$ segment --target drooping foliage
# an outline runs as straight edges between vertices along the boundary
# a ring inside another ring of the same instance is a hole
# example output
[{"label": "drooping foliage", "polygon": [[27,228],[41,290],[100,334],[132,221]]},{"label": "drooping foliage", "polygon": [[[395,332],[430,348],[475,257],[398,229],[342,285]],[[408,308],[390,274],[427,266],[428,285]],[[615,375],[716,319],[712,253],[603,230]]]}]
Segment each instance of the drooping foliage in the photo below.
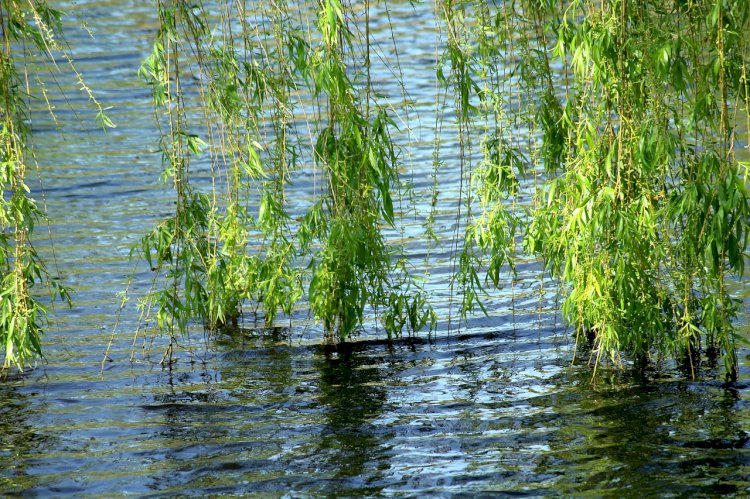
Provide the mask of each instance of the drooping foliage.
[{"label": "drooping foliage", "polygon": [[[732,326],[739,307],[728,286],[731,275],[742,277],[748,226],[747,164],[737,159],[738,132],[748,113],[748,10],[747,2],[722,0],[660,2],[606,1],[512,1],[494,4],[464,0],[443,0],[434,4],[438,52],[436,56],[436,130],[431,211],[425,214],[426,237],[445,244],[432,228],[441,194],[438,180],[448,168],[443,142],[458,144],[458,189],[451,247],[450,296],[460,298],[460,316],[486,310],[483,300],[513,272],[519,251],[542,257],[546,273],[560,284],[565,318],[575,327],[578,346],[590,343],[594,365],[605,359],[619,366],[625,356],[641,363],[664,358],[682,358],[694,376],[705,351],[721,354],[729,377],[737,376],[736,335]],[[403,180],[394,117],[372,80],[371,7],[330,0],[307,3],[220,4],[212,11],[197,3],[158,1],[161,31],[140,73],[152,88],[161,126],[165,177],[174,184],[177,211],[143,239],[142,253],[162,278],[144,307],[156,304],[157,324],[173,336],[195,319],[213,328],[237,319],[245,306],[260,307],[267,321],[305,308],[342,340],[373,317],[380,319],[389,335],[435,322],[426,295],[412,277],[404,248],[386,237],[415,206],[403,193],[411,187]],[[209,156],[212,184],[211,192],[199,192],[191,183],[191,162]],[[312,201],[302,210],[289,199],[289,186],[301,172],[314,175],[307,194]],[[518,203],[522,193],[533,195],[531,205]],[[198,74],[198,82],[184,83],[186,73]]]},{"label": "drooping foliage", "polygon": [[93,104],[98,112],[97,119],[103,127],[113,126],[103,109],[74,67],[72,60],[62,44],[62,12],[53,8],[44,0],[21,2],[2,0],[0,4],[0,33],[2,46],[0,50],[0,158],[0,209],[0,338],[5,369],[13,365],[22,370],[36,356],[42,355],[41,340],[43,329],[48,323],[47,307],[40,299],[41,288],[48,288],[53,296],[70,303],[69,290],[49,274],[46,263],[35,250],[33,238],[36,225],[44,219],[44,214],[32,193],[29,170],[35,167],[34,153],[30,146],[30,100],[33,95],[29,82],[41,66],[28,63],[33,55],[49,62],[54,70],[58,59],[66,63],[72,71],[79,87]]},{"label": "drooping foliage", "polygon": [[[400,188],[398,149],[390,135],[395,124],[386,107],[378,104],[369,79],[370,35],[351,30],[349,23],[359,15],[333,0],[310,6],[304,28],[290,16],[290,7],[281,1],[248,7],[243,4],[226,5],[216,14],[198,4],[181,1],[158,2],[161,27],[152,52],[141,67],[141,75],[152,88],[161,134],[165,178],[172,183],[177,200],[175,214],[158,225],[142,242],[140,250],[157,275],[156,286],[143,305],[146,312],[155,306],[157,326],[176,340],[175,332],[186,332],[189,320],[196,320],[213,329],[237,320],[243,306],[260,307],[266,322],[271,323],[279,312],[290,318],[297,304],[307,296],[307,307],[324,325],[326,332],[344,339],[365,322],[367,312],[378,310],[388,334],[420,329],[431,321],[431,312],[399,251],[387,242],[380,225],[395,227],[401,215],[394,209],[394,197]],[[289,215],[288,185],[303,166],[316,175],[306,196],[314,201],[306,208]],[[200,192],[190,178],[196,155],[210,157],[211,192]],[[200,75],[200,83],[188,91],[184,82],[188,73]],[[316,117],[300,125],[298,115],[314,112]],[[304,94],[308,108],[303,108],[299,94]]]},{"label": "drooping foliage", "polygon": [[[747,0],[576,0],[442,1],[411,5],[433,14],[435,26],[435,113],[432,188],[416,194],[406,172],[403,123],[408,127],[408,105],[393,106],[394,100],[408,100],[410,82],[402,79],[396,35],[390,35],[395,54],[386,54],[373,33],[386,31],[390,12],[387,1],[344,2],[340,0],[243,2],[155,1],[159,29],[138,74],[152,92],[164,178],[174,198],[174,211],[145,235],[136,249],[153,273],[153,286],[142,302],[143,318],[170,337],[165,359],[194,322],[215,330],[253,314],[270,324],[282,317],[319,322],[328,338],[343,340],[364,327],[382,327],[389,336],[435,326],[437,317],[406,248],[405,219],[421,220],[433,246],[450,246],[449,323],[456,303],[461,320],[486,309],[494,288],[513,287],[517,261],[538,258],[563,295],[562,314],[575,329],[577,347],[590,352],[593,365],[678,359],[694,377],[704,361],[721,358],[728,378],[737,376],[736,282],[743,277],[748,235],[747,157],[740,154],[750,141],[750,87],[748,76],[750,9]],[[48,54],[58,51],[60,13],[40,1],[20,4],[2,0],[3,151],[0,256],[2,275],[0,329],[6,348],[5,362],[21,365],[40,352],[39,338],[44,311],[31,288],[50,279],[29,238],[41,215],[27,189],[27,90],[19,52],[24,45]],[[448,234],[435,229],[435,219],[447,205],[454,217]],[[444,193],[440,181],[448,176],[456,189]],[[418,210],[423,195],[428,201],[427,212]],[[102,125],[110,124],[99,106]]]},{"label": "drooping foliage", "polygon": [[562,281],[566,296],[563,310],[565,317],[592,340],[597,362],[605,356],[617,364],[623,352],[642,362],[654,355],[684,358],[694,375],[701,345],[722,353],[729,378],[737,374],[736,341],[733,324],[739,305],[726,286],[729,274],[742,276],[748,225],[747,166],[736,159],[738,123],[748,112],[748,83],[747,79],[749,6],[745,1],[638,2],[621,0],[608,2],[570,2],[563,10],[545,5],[542,13],[555,40],[548,48],[556,64],[565,66],[569,84],[542,99],[543,134],[544,167],[549,176],[526,240],[528,249],[543,255],[548,271]]}]

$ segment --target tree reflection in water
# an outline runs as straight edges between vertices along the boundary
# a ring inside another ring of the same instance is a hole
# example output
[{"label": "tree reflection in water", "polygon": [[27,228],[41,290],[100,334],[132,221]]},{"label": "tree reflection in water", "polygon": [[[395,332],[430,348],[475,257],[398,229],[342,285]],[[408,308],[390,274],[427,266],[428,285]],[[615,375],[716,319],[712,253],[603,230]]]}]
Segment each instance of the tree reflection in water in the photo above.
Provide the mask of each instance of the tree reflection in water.
[{"label": "tree reflection in water", "polygon": [[[389,452],[385,442],[388,438],[385,430],[376,428],[372,422],[381,415],[387,396],[380,367],[384,365],[383,360],[375,356],[366,343],[341,343],[334,346],[328,345],[319,347],[316,365],[320,372],[320,390],[319,403],[326,408],[326,423],[320,436],[319,451],[326,461],[326,465],[336,482],[331,484],[335,489],[339,483],[343,491],[374,494],[380,490],[377,483],[382,474],[377,471],[388,467]],[[370,478],[366,482],[361,482],[362,475]]]},{"label": "tree reflection in water", "polygon": [[29,421],[33,411],[32,402],[37,393],[27,394],[17,388],[18,380],[11,378],[0,379],[0,492],[4,494],[18,494],[38,485],[34,475],[28,473],[29,467],[27,461],[46,439]]}]

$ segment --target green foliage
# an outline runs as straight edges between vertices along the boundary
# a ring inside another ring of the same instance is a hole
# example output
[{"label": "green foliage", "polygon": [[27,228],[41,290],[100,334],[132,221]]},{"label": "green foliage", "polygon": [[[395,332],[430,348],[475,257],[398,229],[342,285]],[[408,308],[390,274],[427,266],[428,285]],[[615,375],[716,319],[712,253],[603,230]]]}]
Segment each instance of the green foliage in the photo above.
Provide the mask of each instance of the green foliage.
[{"label": "green foliage", "polygon": [[[368,83],[363,91],[351,77],[353,65],[349,58],[369,58],[369,44],[348,30],[344,6],[336,1],[321,2],[314,23],[320,37],[310,36],[289,17],[289,8],[282,1],[250,7],[237,3],[215,17],[197,4],[176,0],[157,4],[162,27],[139,73],[151,88],[160,127],[165,179],[174,186],[177,211],[144,238],[138,250],[156,273],[154,290],[143,301],[144,310],[154,310],[157,328],[171,336],[169,354],[178,333],[185,333],[193,320],[213,329],[238,321],[244,304],[261,308],[266,321],[272,323],[279,312],[290,318],[305,292],[310,312],[324,323],[326,331],[344,339],[367,320],[367,310],[388,309],[383,323],[390,334],[435,323],[425,299],[403,265],[393,265],[400,257],[383,238],[381,223],[394,227],[399,216],[394,207],[394,191],[400,187],[398,153],[390,134],[395,125],[385,108],[378,107]],[[319,200],[299,220],[288,216],[287,188],[301,158],[314,158],[328,188],[308,193]],[[316,141],[309,145],[295,128],[294,94],[305,91],[324,106]],[[191,164],[207,156],[211,162],[212,192],[199,194],[190,179]],[[182,89],[187,72],[201,75],[199,92],[188,102]],[[198,118],[187,109],[201,109],[204,118]],[[205,140],[189,130],[205,130]]]},{"label": "green foliage", "polygon": [[[400,184],[398,152],[390,133],[397,127],[386,110],[375,102],[369,73],[371,44],[366,29],[363,36],[348,27],[346,19],[355,17],[353,13],[345,14],[345,7],[336,0],[326,0],[319,3],[317,22],[322,42],[313,52],[309,72],[313,95],[327,98],[327,125],[322,128],[315,143],[314,156],[327,178],[327,189],[314,216],[314,228],[301,227],[301,231],[313,234],[321,248],[311,255],[312,278],[308,290],[310,308],[317,318],[322,319],[327,333],[335,333],[343,340],[364,323],[366,309],[383,310],[387,335],[400,334],[404,328],[415,332],[427,325],[434,327],[436,318],[417,283],[409,275],[398,249],[391,248],[381,231],[382,224],[394,227],[397,220],[392,192]],[[362,90],[349,75],[356,62],[347,63],[347,58],[361,61],[366,81]]]},{"label": "green foliage", "polygon": [[75,73],[80,88],[87,93],[98,110],[97,120],[105,126],[112,126],[104,111],[73,66],[72,61],[60,47],[57,40],[62,38],[61,27],[62,12],[51,8],[42,0],[20,4],[4,0],[0,4],[0,31],[2,35],[2,45],[0,57],[0,100],[2,104],[0,123],[0,191],[3,195],[0,199],[0,340],[3,346],[3,369],[14,365],[21,370],[36,356],[42,356],[41,336],[47,321],[47,311],[35,292],[39,285],[46,285],[54,296],[70,304],[70,291],[49,275],[45,262],[39,256],[32,243],[35,226],[44,216],[31,195],[31,190],[27,181],[27,171],[32,155],[28,145],[29,93],[23,74],[29,70],[25,62],[24,46],[50,57],[53,50],[62,53]]},{"label": "green foliage", "polygon": [[[743,276],[749,234],[748,163],[737,160],[742,125],[750,130],[750,83],[748,76],[750,5],[745,0],[635,1],[630,0],[510,1],[496,5],[470,0],[442,0],[434,4],[441,53],[436,56],[436,130],[433,182],[426,233],[436,245],[442,242],[432,227],[441,197],[437,181],[448,163],[440,144],[458,142],[458,192],[451,252],[451,298],[460,295],[460,316],[487,311],[485,298],[515,272],[520,234],[527,254],[539,256],[565,293],[562,313],[575,328],[579,346],[589,340],[594,366],[675,358],[696,376],[704,360],[721,357],[727,377],[737,378],[737,334],[733,326],[741,306],[727,282]],[[138,74],[152,91],[165,184],[172,189],[176,209],[149,232],[135,249],[154,273],[154,286],[141,304],[158,330],[169,335],[170,347],[196,322],[212,330],[237,322],[248,305],[269,323],[305,308],[322,324],[329,339],[343,340],[377,319],[389,336],[434,327],[437,319],[404,250],[404,217],[416,207],[404,177],[394,111],[371,77],[372,58],[382,57],[371,37],[370,2],[360,6],[336,0],[318,0],[302,11],[284,2],[219,2],[219,10],[183,0],[156,1],[160,28]],[[32,242],[34,227],[44,217],[32,197],[26,174],[30,159],[24,49],[68,62],[79,87],[93,103],[101,127],[114,126],[60,45],[62,13],[39,0],[22,3],[0,0],[0,97],[3,103],[0,133],[0,337],[4,346],[4,366],[22,367],[41,352],[41,333],[48,314],[34,291],[44,284],[65,301],[70,292],[50,277]],[[302,173],[314,175],[303,209],[290,201],[292,182]],[[210,171],[210,186],[193,181],[196,164]],[[521,194],[535,194],[526,212],[519,208]],[[398,66],[392,74],[406,94]],[[446,107],[456,120],[444,127]]]},{"label": "green foliage", "polygon": [[[459,189],[452,243],[451,297],[461,296],[460,316],[482,310],[491,287],[503,287],[503,274],[514,275],[522,235],[526,255],[538,255],[566,295],[562,310],[580,340],[590,339],[595,367],[604,359],[619,366],[626,357],[640,363],[667,358],[684,359],[695,376],[703,353],[719,352],[729,377],[736,377],[736,335],[732,326],[739,305],[726,286],[728,279],[743,275],[748,236],[747,164],[736,160],[738,122],[750,120],[747,68],[749,8],[746,1],[715,0],[681,2],[587,1],[545,2],[516,0],[495,5],[467,0],[443,0],[435,4],[440,54],[436,61],[436,130],[431,211],[426,217],[427,235],[440,244],[432,225],[441,199],[437,180],[447,162],[440,145],[449,129],[458,142]],[[173,338],[196,321],[212,329],[237,321],[248,304],[270,322],[306,307],[331,337],[343,340],[377,316],[389,335],[434,326],[436,317],[410,268],[403,246],[393,238],[413,204],[407,199],[393,113],[373,84],[370,66],[377,47],[370,38],[370,4],[358,8],[337,0],[320,0],[299,14],[283,1],[248,6],[240,2],[209,12],[199,3],[171,0],[157,3],[161,29],[139,73],[152,90],[161,136],[165,180],[173,187],[177,209],[142,240],[140,251],[157,275],[145,308],[155,305],[156,324]],[[290,186],[300,172],[314,175],[304,208],[290,204]],[[194,162],[211,165],[211,188],[202,192],[190,179]],[[519,208],[521,195],[535,194],[526,212]],[[444,128],[444,108],[451,108],[455,121]]]},{"label": "green foliage", "polygon": [[746,37],[736,35],[749,29],[747,2],[707,1],[685,2],[620,2],[571,2],[558,18],[554,57],[574,75],[563,103],[546,93],[540,111],[547,171],[561,173],[550,178],[527,234],[527,248],[544,256],[548,270],[569,288],[563,312],[579,331],[593,338],[597,364],[602,357],[618,363],[623,352],[642,362],[656,354],[688,359],[694,376],[701,342],[723,354],[727,376],[737,378],[735,335],[732,324],[738,305],[725,286],[728,273],[741,275],[747,241],[748,199],[739,161],[735,160],[733,123],[737,123],[737,104],[746,98],[746,83],[741,83],[749,52]]},{"label": "green foliage", "polygon": [[[516,96],[511,83],[514,73],[509,67],[508,51],[514,50],[512,44],[517,38],[508,22],[512,5],[493,11],[488,5],[462,1],[446,0],[438,5],[446,31],[445,50],[437,68],[437,80],[454,102],[459,139],[459,159],[461,166],[461,184],[454,237],[454,270],[451,285],[451,296],[457,283],[461,299],[460,314],[462,318],[478,310],[488,314],[483,301],[489,292],[486,285],[501,288],[501,275],[506,268],[511,274],[515,272],[516,237],[522,224],[515,203],[530,162],[519,145],[508,120],[507,109],[513,107]],[[481,131],[481,159],[477,162],[472,155],[477,130]],[[465,221],[463,236],[459,236],[461,223]]]}]

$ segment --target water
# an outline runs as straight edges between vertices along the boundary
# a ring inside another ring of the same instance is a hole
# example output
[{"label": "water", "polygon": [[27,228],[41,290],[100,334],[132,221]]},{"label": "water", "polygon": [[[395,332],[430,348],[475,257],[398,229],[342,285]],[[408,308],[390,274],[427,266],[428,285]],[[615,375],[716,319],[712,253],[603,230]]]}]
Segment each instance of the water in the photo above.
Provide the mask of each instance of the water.
[{"label": "water", "polygon": [[[38,242],[55,272],[76,290],[73,310],[56,309],[56,325],[45,334],[46,360],[27,373],[14,375],[0,384],[0,494],[32,496],[89,495],[352,495],[371,494],[404,495],[497,493],[502,495],[687,496],[749,495],[750,484],[750,386],[744,381],[730,386],[710,379],[690,383],[677,373],[640,377],[631,373],[607,374],[592,385],[590,369],[573,366],[573,341],[553,310],[554,290],[539,290],[537,263],[521,263],[518,278],[490,300],[491,318],[472,318],[461,330],[448,332],[444,321],[436,335],[388,343],[371,334],[336,348],[322,344],[318,328],[303,326],[264,328],[247,319],[240,329],[207,339],[199,331],[185,341],[171,372],[159,366],[164,340],[135,334],[138,317],[136,298],[148,289],[149,273],[126,259],[131,245],[172,207],[171,193],[158,183],[160,168],[148,91],[134,76],[156,29],[152,2],[137,0],[79,1],[68,6],[72,15],[84,15],[95,39],[74,25],[68,36],[81,72],[104,104],[116,106],[109,113],[119,127],[102,136],[85,110],[85,99],[71,87],[66,92],[78,117],[61,101],[56,108],[62,134],[48,115],[36,112],[33,126],[55,252],[49,242]],[[429,187],[433,88],[430,77],[434,43],[428,4],[414,11],[407,3],[391,5],[396,32],[414,37],[401,52],[405,80],[413,82],[415,151],[409,159],[418,186]],[[438,246],[428,262],[437,299],[444,298],[449,249]],[[437,229],[450,236],[452,220],[450,198],[438,219]],[[132,273],[133,283],[113,337],[120,296]],[[447,193],[455,188],[455,166],[447,165],[441,185]],[[741,380],[750,378],[748,349],[740,350]],[[422,260],[427,250],[414,240],[408,250]],[[101,363],[111,336],[109,360]]]}]

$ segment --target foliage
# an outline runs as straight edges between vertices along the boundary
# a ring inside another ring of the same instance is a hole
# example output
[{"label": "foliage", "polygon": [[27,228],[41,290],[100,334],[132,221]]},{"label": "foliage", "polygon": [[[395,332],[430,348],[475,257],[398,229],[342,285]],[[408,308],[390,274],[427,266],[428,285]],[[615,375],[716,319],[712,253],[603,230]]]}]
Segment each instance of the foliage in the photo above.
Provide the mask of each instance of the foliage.
[{"label": "foliage", "polygon": [[642,363],[653,355],[685,358],[694,376],[701,343],[723,355],[727,376],[737,376],[736,337],[732,324],[738,304],[725,287],[729,272],[742,276],[748,225],[748,201],[742,164],[735,159],[735,127],[741,102],[747,110],[747,37],[739,34],[748,32],[748,3],[743,1],[639,2],[619,0],[607,2],[570,2],[564,10],[545,5],[544,17],[554,20],[555,43],[550,54],[570,71],[572,78],[564,97],[549,94],[541,102],[546,170],[551,174],[526,239],[528,249],[543,254],[549,272],[562,280],[568,290],[563,312],[578,330],[592,338],[597,364],[603,356],[618,364],[623,351]]},{"label": "foliage", "polygon": [[[463,320],[478,308],[487,315],[483,300],[488,293],[486,284],[501,288],[501,274],[506,268],[514,273],[516,238],[521,222],[515,202],[529,164],[508,121],[507,109],[513,107],[516,98],[510,82],[513,76],[508,67],[507,53],[514,50],[512,29],[508,24],[507,11],[492,11],[487,4],[452,0],[445,0],[438,5],[446,32],[445,50],[437,67],[437,80],[452,97],[457,118],[460,168],[460,189],[455,223],[451,293],[457,283],[461,297],[460,315]],[[481,131],[481,159],[476,165],[472,154],[477,129]],[[461,222],[465,220],[463,236],[459,238]],[[483,270],[486,274],[485,280],[479,277]]]},{"label": "foliage", "polygon": [[[150,56],[145,60],[139,74],[151,86],[160,125],[165,179],[171,182],[176,196],[176,212],[144,238],[138,250],[156,273],[155,287],[142,304],[148,312],[154,307],[157,328],[171,335],[169,354],[178,334],[187,332],[190,321],[199,321],[211,330],[238,321],[244,303],[261,307],[266,321],[271,324],[279,312],[290,318],[307,287],[307,303],[312,314],[323,322],[326,331],[344,339],[365,322],[368,308],[384,310],[383,322],[389,334],[421,329],[433,320],[425,298],[408,274],[404,260],[386,242],[379,224],[395,225],[399,216],[394,209],[393,190],[400,187],[398,151],[389,133],[396,126],[385,108],[374,102],[366,61],[364,75],[368,82],[363,89],[350,77],[355,65],[347,58],[370,57],[370,45],[349,32],[342,5],[335,1],[321,2],[311,22],[320,36],[310,36],[290,19],[289,6],[277,1],[251,9],[239,3],[214,15],[198,4],[178,0],[158,3],[161,26]],[[294,220],[288,213],[287,187],[304,157],[312,158],[327,181],[325,190],[313,185],[315,201],[307,213]],[[295,93],[305,92],[326,111],[318,116],[316,140],[307,140],[295,127]],[[210,157],[212,192],[197,192],[191,179],[191,164],[207,152]],[[183,83],[188,72],[201,75],[199,87],[188,102]]]},{"label": "foliage", "polygon": [[27,53],[34,52],[54,61],[56,55],[69,64],[78,85],[97,109],[97,119],[103,127],[114,126],[103,109],[74,67],[72,59],[61,47],[63,13],[50,7],[44,0],[37,0],[20,3],[8,0],[1,0],[0,5],[0,31],[2,35],[2,45],[0,57],[0,99],[1,103],[0,140],[2,147],[0,154],[0,263],[0,336],[4,349],[4,369],[14,365],[20,369],[27,365],[33,357],[42,355],[41,335],[47,322],[47,310],[35,291],[41,285],[47,286],[53,295],[70,304],[69,290],[49,275],[46,264],[37,253],[32,240],[35,226],[44,216],[33,197],[27,178],[27,170],[33,162],[33,152],[29,146],[29,100],[32,96],[28,86],[30,66],[26,60]]},{"label": "foliage", "polygon": [[[338,0],[200,3],[181,0],[156,0],[159,29],[138,75],[151,88],[165,183],[171,187],[175,210],[144,236],[135,250],[154,273],[153,287],[142,302],[145,318],[170,337],[167,358],[180,337],[197,322],[212,331],[236,323],[251,310],[269,323],[308,312],[333,340],[343,340],[369,324],[383,325],[388,336],[435,327],[437,318],[405,249],[405,216],[425,216],[426,234],[436,246],[445,242],[433,229],[440,203],[449,202],[455,215],[451,245],[450,299],[460,298],[459,316],[487,310],[485,298],[514,276],[518,257],[538,256],[564,293],[563,315],[575,328],[578,347],[590,347],[595,368],[604,360],[619,367],[627,358],[640,365],[668,358],[680,360],[694,377],[705,360],[722,359],[728,378],[737,378],[737,335],[733,326],[741,306],[728,283],[743,276],[750,216],[747,191],[748,163],[737,159],[741,122],[750,127],[750,84],[748,76],[750,5],[744,0],[602,0],[513,0],[496,4],[471,0],[441,0],[434,3],[436,28],[436,132],[429,214],[418,213],[415,194],[405,176],[397,114],[387,93],[373,81],[373,61],[388,59],[373,39],[371,15],[382,7]],[[65,300],[68,291],[50,279],[30,240],[40,216],[27,183],[27,95],[17,53],[24,44],[52,56],[60,51],[60,14],[41,1],[24,4],[1,0],[3,55],[1,65],[3,106],[0,235],[0,333],[6,346],[5,363],[22,365],[40,351],[40,332],[46,314],[31,288],[45,281]],[[457,199],[443,200],[437,178],[457,170]],[[396,56],[394,68],[384,65],[405,95],[409,92]],[[112,124],[77,72],[76,79],[98,109],[102,126]],[[445,144],[458,144],[458,157],[445,153]]]},{"label": "foliage", "polygon": [[[374,103],[369,72],[371,47],[366,35],[361,42],[367,82],[360,91],[350,77],[346,57],[357,57],[354,35],[346,23],[344,8],[337,0],[322,0],[319,5],[317,25],[321,34],[322,44],[313,54],[309,70],[315,96],[326,93],[328,110],[327,125],[320,131],[313,154],[327,176],[329,190],[322,196],[323,222],[316,224],[315,236],[321,241],[321,250],[312,256],[312,279],[309,286],[309,302],[314,315],[323,320],[327,332],[337,331],[339,338],[344,339],[364,322],[364,313],[367,306],[385,309],[387,334],[398,334],[405,325],[416,332],[435,319],[420,291],[412,291],[416,284],[408,281],[395,284],[392,279],[395,269],[392,262],[400,257],[390,249],[380,229],[381,222],[393,226],[396,221],[392,191],[399,182],[397,150],[391,138],[391,132],[396,126],[386,109]],[[401,263],[399,270],[405,273],[405,266]]]},{"label": "foliage", "polygon": [[[736,377],[736,336],[732,325],[739,305],[726,286],[730,274],[742,275],[747,242],[748,202],[742,164],[735,158],[736,124],[748,110],[747,47],[748,5],[742,1],[634,2],[628,0],[545,2],[515,0],[496,6],[469,0],[443,0],[435,4],[441,54],[436,61],[438,131],[443,129],[445,102],[453,105],[458,146],[459,190],[453,234],[451,292],[461,296],[460,316],[486,309],[483,302],[491,287],[503,287],[501,275],[514,272],[520,234],[527,253],[541,255],[548,273],[560,283],[565,295],[564,316],[575,325],[578,339],[591,339],[595,366],[604,358],[619,366],[623,353],[640,363],[667,356],[685,360],[694,376],[702,352],[720,352],[729,377]],[[359,9],[337,0],[320,0],[293,20],[292,7],[281,1],[253,6],[223,4],[212,14],[199,4],[173,0],[157,3],[162,29],[140,73],[152,88],[160,124],[165,174],[176,192],[176,212],[142,240],[141,252],[163,282],[145,301],[146,308],[156,303],[156,324],[173,338],[195,319],[212,329],[237,320],[245,303],[261,307],[267,322],[306,306],[329,333],[343,339],[365,324],[369,313],[380,317],[389,335],[436,323],[426,295],[411,275],[403,248],[386,239],[384,228],[396,229],[413,201],[400,196],[410,186],[400,177],[400,150],[393,138],[397,124],[371,78],[370,3]],[[312,203],[301,216],[289,215],[288,187],[299,171],[313,172]],[[435,143],[432,200],[425,233],[440,245],[432,226],[440,196],[437,180],[445,166],[439,133]],[[197,192],[190,180],[191,162],[207,155],[211,164],[212,191]],[[531,191],[536,195],[526,214],[519,207],[519,195]],[[184,89],[186,72],[201,75],[196,89]]]}]

